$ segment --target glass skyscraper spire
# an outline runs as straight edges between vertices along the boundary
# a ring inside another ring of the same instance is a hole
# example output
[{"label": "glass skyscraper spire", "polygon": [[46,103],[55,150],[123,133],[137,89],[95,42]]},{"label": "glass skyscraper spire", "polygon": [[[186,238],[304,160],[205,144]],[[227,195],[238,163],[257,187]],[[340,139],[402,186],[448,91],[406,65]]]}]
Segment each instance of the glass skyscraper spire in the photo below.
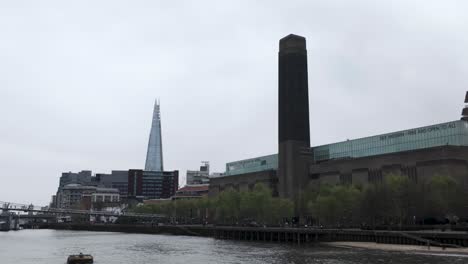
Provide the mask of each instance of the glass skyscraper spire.
[{"label": "glass skyscraper spire", "polygon": [[156,99],[154,107],[152,123],[148,145],[147,152],[145,167],[145,171],[163,171],[163,161],[162,142],[161,127],[160,106],[160,102]]}]

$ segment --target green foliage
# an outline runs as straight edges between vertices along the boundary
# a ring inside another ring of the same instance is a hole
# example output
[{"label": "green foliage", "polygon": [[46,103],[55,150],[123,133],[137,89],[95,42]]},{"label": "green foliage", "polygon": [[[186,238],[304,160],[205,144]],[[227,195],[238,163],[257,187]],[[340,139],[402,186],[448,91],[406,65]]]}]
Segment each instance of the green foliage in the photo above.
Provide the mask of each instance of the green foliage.
[{"label": "green foliage", "polygon": [[220,193],[218,197],[214,198],[212,201],[216,208],[216,218],[223,220],[223,222],[227,221],[231,222],[238,218],[240,213],[240,209],[241,197],[240,193],[231,188]]},{"label": "green foliage", "polygon": [[413,224],[426,218],[432,218],[443,219],[447,217],[454,219],[461,217],[466,217],[466,201],[461,198],[466,197],[466,191],[450,176],[435,176],[425,182],[415,183],[406,176],[398,175],[385,175],[383,182],[364,186],[342,185],[318,185],[306,187],[294,201],[273,197],[270,189],[262,184],[256,184],[251,191],[238,191],[231,188],[223,191],[215,197],[205,197],[201,199],[169,201],[158,204],[137,206],[133,212],[163,214],[174,219],[187,222],[197,218],[199,222],[207,220],[221,224],[245,224],[254,221],[260,224],[276,225],[281,224],[285,218],[291,218],[294,214],[295,209],[302,213],[300,217],[306,217],[314,219],[316,223],[334,226],[359,226],[362,222],[372,226],[386,224],[394,225]]},{"label": "green foliage", "polygon": [[308,216],[313,218],[321,224],[337,226],[346,225],[357,225],[364,223],[371,225],[391,225],[414,224],[418,221],[423,222],[425,218],[448,219],[457,219],[461,217],[466,217],[466,202],[460,198],[466,196],[466,191],[450,176],[434,176],[429,181],[417,183],[405,176],[393,174],[395,175],[385,175],[383,182],[365,186],[339,185],[335,186],[323,185],[307,188],[302,200],[306,200]]},{"label": "green foliage", "polygon": [[428,194],[427,200],[431,205],[430,211],[434,214],[444,214],[445,216],[449,216],[457,214],[462,215],[465,210],[466,210],[464,200],[466,194],[462,188],[462,187],[457,184],[456,180],[451,177],[447,176],[436,175],[429,181],[426,187]]},{"label": "green foliage", "polygon": [[272,197],[272,191],[263,184],[256,184],[252,191],[244,191],[240,192],[230,189],[222,192],[214,200],[217,213],[214,220],[217,222],[228,224],[236,224],[248,223],[250,220],[265,224],[280,224],[283,218],[290,218],[293,214],[294,204],[289,200]]},{"label": "green foliage", "polygon": [[175,218],[186,221],[193,218],[201,220],[209,219],[217,223],[224,224],[237,224],[248,223],[255,221],[260,224],[280,224],[283,218],[290,218],[293,216],[294,206],[293,202],[287,199],[272,197],[272,192],[269,188],[262,184],[256,184],[252,191],[244,191],[240,192],[231,188],[223,191],[218,196],[210,198],[206,197],[200,199],[184,200],[168,201],[157,204],[138,206],[132,210],[137,213],[142,213],[163,214],[169,217]]},{"label": "green foliage", "polygon": [[315,216],[319,222],[339,225],[352,222],[357,216],[357,208],[360,203],[361,197],[361,192],[355,186],[339,185],[333,186],[325,185],[319,189],[318,193],[313,200],[310,200],[307,204],[309,214]]}]

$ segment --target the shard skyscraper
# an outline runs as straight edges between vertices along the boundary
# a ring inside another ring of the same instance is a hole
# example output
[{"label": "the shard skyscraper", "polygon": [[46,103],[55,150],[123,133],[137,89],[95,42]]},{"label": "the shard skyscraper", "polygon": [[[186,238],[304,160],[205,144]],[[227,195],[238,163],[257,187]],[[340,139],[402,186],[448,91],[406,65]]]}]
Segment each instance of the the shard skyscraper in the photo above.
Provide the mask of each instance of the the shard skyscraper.
[{"label": "the shard skyscraper", "polygon": [[160,107],[160,102],[156,99],[154,107],[152,123],[148,145],[147,152],[145,167],[145,171],[163,171],[163,163],[162,140],[161,126]]}]

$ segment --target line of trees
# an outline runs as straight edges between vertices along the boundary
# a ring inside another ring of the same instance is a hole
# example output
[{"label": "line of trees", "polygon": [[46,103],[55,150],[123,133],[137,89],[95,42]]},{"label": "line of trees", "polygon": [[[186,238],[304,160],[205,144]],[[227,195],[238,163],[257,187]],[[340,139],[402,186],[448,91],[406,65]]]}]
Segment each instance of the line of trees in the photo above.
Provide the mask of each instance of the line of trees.
[{"label": "line of trees", "polygon": [[366,186],[342,185],[331,186],[327,185],[322,185],[318,188],[311,186],[304,192],[301,203],[308,215],[312,217],[316,224],[339,226],[357,226],[363,224],[371,226],[382,225],[403,225],[426,224],[435,224],[449,221],[455,223],[461,219],[466,221],[468,210],[465,188],[459,184],[451,176],[434,176],[428,182],[416,183],[405,176],[397,175],[388,175],[383,182]]},{"label": "line of trees", "polygon": [[285,219],[290,219],[294,213],[294,205],[292,201],[272,196],[272,191],[263,184],[256,184],[252,191],[237,191],[233,189],[228,189],[223,191],[215,197],[204,197],[200,199],[180,200],[163,202],[156,204],[137,206],[133,212],[142,213],[147,213],[164,214],[181,222],[187,223],[194,221],[207,221],[214,222],[218,224],[235,225],[251,224],[253,221],[260,225],[278,225],[283,223]]},{"label": "line of trees", "polygon": [[281,225],[292,220],[295,210],[300,213],[302,220],[306,219],[310,224],[330,226],[359,226],[364,224],[369,226],[390,225],[436,224],[445,221],[456,222],[468,218],[468,205],[466,197],[467,191],[450,176],[434,176],[428,182],[417,183],[402,175],[386,175],[384,182],[362,186],[348,185],[311,185],[304,189],[294,202],[288,199],[273,197],[270,189],[262,184],[256,184],[251,191],[237,191],[233,189],[225,190],[215,197],[187,200],[181,200],[162,202],[158,204],[137,206],[134,212],[164,214],[180,222],[213,222],[218,224],[239,225],[255,222],[264,225]]}]

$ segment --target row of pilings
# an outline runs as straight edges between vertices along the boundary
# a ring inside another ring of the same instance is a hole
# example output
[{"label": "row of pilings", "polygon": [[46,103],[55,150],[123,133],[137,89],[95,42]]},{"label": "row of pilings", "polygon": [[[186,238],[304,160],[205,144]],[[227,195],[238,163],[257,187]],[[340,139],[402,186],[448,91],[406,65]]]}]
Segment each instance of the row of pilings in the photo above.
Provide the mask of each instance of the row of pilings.
[{"label": "row of pilings", "polygon": [[380,231],[353,229],[329,229],[307,228],[262,227],[222,226],[180,225],[133,225],[111,224],[76,224],[70,223],[66,224],[54,223],[44,224],[39,228],[65,230],[79,230],[153,234],[164,234],[197,236],[212,237],[216,239],[222,239],[279,243],[287,243],[301,245],[310,243],[343,241],[368,242],[387,244],[420,245],[442,247],[468,247],[468,233],[460,231],[456,232],[447,231],[445,232],[435,230],[433,231]]},{"label": "row of pilings", "polygon": [[276,231],[278,232],[259,230],[230,230],[216,229],[214,232],[214,237],[217,239],[231,239],[236,240],[257,241],[268,242],[287,243],[291,243],[302,244],[312,242],[318,242],[319,238],[317,233],[313,234],[299,232],[289,231]]},{"label": "row of pilings", "polygon": [[213,231],[214,238],[221,239],[268,242],[300,244],[304,244],[318,242],[327,242],[340,241],[371,242],[387,244],[417,245],[445,247],[468,247],[468,233],[462,232],[423,232],[413,231],[409,232],[393,231],[348,230],[330,229],[324,230],[318,229],[296,228],[260,228],[238,227],[216,227]]}]

